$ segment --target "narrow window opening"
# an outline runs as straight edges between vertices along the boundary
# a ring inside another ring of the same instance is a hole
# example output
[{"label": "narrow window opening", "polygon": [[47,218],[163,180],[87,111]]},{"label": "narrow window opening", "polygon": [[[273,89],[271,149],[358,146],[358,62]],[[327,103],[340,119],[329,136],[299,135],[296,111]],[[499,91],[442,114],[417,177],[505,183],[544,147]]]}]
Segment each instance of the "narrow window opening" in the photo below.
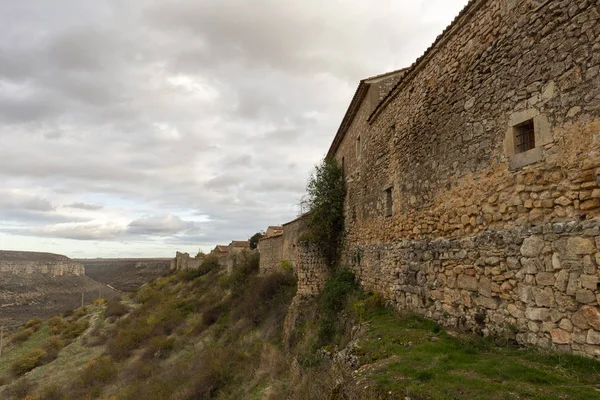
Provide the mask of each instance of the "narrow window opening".
[{"label": "narrow window opening", "polygon": [[357,157],[361,155],[361,138],[359,135],[356,140],[356,153]]},{"label": "narrow window opening", "polygon": [[532,118],[514,127],[515,147],[515,152],[516,154],[524,152],[535,148],[535,128],[534,123]]},{"label": "narrow window opening", "polygon": [[342,157],[341,163],[341,167],[342,177],[344,181],[346,176],[345,169],[345,159],[346,158]]},{"label": "narrow window opening", "polygon": [[392,216],[393,208],[393,207],[392,187],[391,187],[385,190],[385,216],[388,217]]}]

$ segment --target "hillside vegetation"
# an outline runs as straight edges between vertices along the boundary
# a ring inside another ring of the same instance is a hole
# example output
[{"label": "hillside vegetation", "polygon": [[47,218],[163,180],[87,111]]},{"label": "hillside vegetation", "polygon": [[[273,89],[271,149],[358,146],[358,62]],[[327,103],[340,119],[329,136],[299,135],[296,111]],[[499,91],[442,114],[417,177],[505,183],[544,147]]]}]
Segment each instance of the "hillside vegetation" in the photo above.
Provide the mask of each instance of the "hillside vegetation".
[{"label": "hillside vegetation", "polygon": [[433,322],[386,308],[380,295],[361,291],[349,271],[340,271],[329,281],[323,294],[317,299],[295,298],[296,282],[292,274],[284,271],[267,276],[257,276],[258,255],[248,255],[230,277],[208,259],[199,270],[175,274],[152,281],[126,297],[78,309],[71,315],[56,316],[46,321],[34,320],[4,338],[5,347],[0,359],[0,399],[296,399],[524,399],[600,399],[600,363],[590,359],[517,348],[501,337],[494,341],[475,336],[445,331]]}]

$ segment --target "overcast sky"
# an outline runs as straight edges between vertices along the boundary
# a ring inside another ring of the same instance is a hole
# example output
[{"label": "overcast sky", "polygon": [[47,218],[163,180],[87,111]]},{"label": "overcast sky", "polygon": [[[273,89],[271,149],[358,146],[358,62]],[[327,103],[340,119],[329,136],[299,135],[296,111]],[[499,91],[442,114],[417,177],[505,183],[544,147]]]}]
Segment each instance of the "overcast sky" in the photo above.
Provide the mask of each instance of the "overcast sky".
[{"label": "overcast sky", "polygon": [[427,48],[468,2],[464,0],[88,0],[0,0],[0,249],[47,251],[78,257],[172,257],[176,250],[194,252],[250,237],[253,233],[295,218],[312,167],[325,155],[360,79],[408,66]]}]

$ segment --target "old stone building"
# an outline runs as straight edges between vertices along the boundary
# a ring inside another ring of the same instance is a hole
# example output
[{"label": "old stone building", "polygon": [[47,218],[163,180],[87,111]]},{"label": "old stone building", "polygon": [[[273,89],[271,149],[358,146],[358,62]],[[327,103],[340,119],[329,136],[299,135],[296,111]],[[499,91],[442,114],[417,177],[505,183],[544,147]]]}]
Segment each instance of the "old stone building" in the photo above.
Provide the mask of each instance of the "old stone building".
[{"label": "old stone building", "polygon": [[227,266],[227,258],[229,250],[228,246],[224,245],[218,245],[208,254],[216,256],[218,260],[220,266],[225,267]]},{"label": "old stone building", "polygon": [[249,241],[232,241],[227,247],[227,255],[225,261],[225,265],[227,269],[228,273],[231,273],[234,267],[238,264],[240,257],[244,257],[246,253],[250,253],[250,245]]},{"label": "old stone building", "polygon": [[[361,81],[328,152],[342,166],[347,184],[346,211],[346,236],[342,263],[353,269],[364,288],[380,292],[400,309],[410,309],[442,323],[492,334],[513,335],[520,343],[600,357],[600,52],[600,2],[589,0],[472,0],[422,57],[410,67]],[[320,287],[327,274],[318,261],[297,256],[295,268],[299,277],[299,289]],[[261,263],[261,271],[276,267],[277,258],[285,259],[283,240],[269,247],[273,256]],[[260,249],[265,249],[268,241],[261,241]]]},{"label": "old stone building", "polygon": [[458,325],[492,334],[513,330],[519,342],[600,357],[600,269],[600,221],[600,4],[596,1],[473,0],[419,60],[407,69],[361,82],[329,151],[343,167],[347,183],[345,263],[354,270],[365,288],[380,291],[400,308],[408,308],[449,325]]},{"label": "old stone building", "polygon": [[319,293],[322,289],[328,275],[325,260],[321,257],[319,249],[302,240],[302,235],[308,228],[308,214],[305,214],[283,225],[281,231],[275,234],[269,235],[267,229],[267,233],[259,242],[257,248],[260,254],[260,274],[267,274],[291,269],[298,277],[299,282],[298,289],[298,295],[314,295]]},{"label": "old stone building", "polygon": [[176,252],[176,257],[171,260],[170,269],[172,271],[177,271],[194,269],[198,269],[202,263],[205,257],[201,254],[197,255],[193,258],[187,253]]}]

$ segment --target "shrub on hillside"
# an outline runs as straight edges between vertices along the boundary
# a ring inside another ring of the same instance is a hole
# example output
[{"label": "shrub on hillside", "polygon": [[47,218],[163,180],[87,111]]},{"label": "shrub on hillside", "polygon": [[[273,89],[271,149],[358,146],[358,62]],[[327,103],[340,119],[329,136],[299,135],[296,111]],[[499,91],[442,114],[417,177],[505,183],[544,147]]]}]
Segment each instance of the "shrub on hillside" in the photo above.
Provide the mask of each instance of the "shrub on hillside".
[{"label": "shrub on hillside", "polygon": [[91,359],[83,369],[79,378],[80,383],[85,387],[92,387],[104,385],[111,382],[116,376],[118,371],[117,367],[109,357],[102,356],[94,359]]},{"label": "shrub on hillside", "polygon": [[146,338],[148,333],[144,331],[133,329],[130,327],[122,328],[117,331],[117,336],[111,339],[107,343],[107,353],[113,358],[118,361],[129,357],[132,351],[140,346]]},{"label": "shrub on hillside", "polygon": [[176,340],[175,337],[168,337],[164,335],[152,337],[148,346],[144,351],[143,358],[148,360],[154,358],[167,358],[168,356],[175,347]]},{"label": "shrub on hillside", "polygon": [[48,324],[52,333],[55,335],[60,333],[64,328],[66,324],[63,318],[58,316],[54,316],[48,320]]},{"label": "shrub on hillside", "polygon": [[80,320],[71,322],[65,325],[64,329],[62,330],[61,337],[64,339],[74,339],[80,336],[85,330],[89,328],[89,321],[86,319],[82,319]]},{"label": "shrub on hillside", "polygon": [[40,328],[42,324],[42,320],[40,318],[36,317],[30,320],[25,324],[25,328],[31,328],[35,333]]},{"label": "shrub on hillside", "polygon": [[63,340],[61,340],[59,336],[52,336],[44,341],[41,345],[41,348],[46,354],[43,361],[45,364],[57,358],[60,351],[61,351],[65,344]]},{"label": "shrub on hillside", "polygon": [[226,282],[225,286],[231,289],[233,297],[240,296],[249,282],[249,277],[258,273],[259,267],[260,257],[259,253],[243,251],[239,255],[235,266]]},{"label": "shrub on hillside", "polygon": [[354,273],[346,269],[339,272],[326,282],[325,286],[320,299],[320,306],[323,311],[329,315],[332,315],[337,313],[343,309],[347,300],[347,296],[358,289]]},{"label": "shrub on hillside", "polygon": [[25,329],[21,327],[15,334],[11,337],[11,341],[15,343],[21,343],[26,341],[31,337],[34,332],[33,329],[29,328]]},{"label": "shrub on hillside", "polygon": [[78,319],[88,314],[88,308],[85,306],[79,308],[75,311],[74,316],[75,317]]},{"label": "shrub on hillside", "polygon": [[41,349],[35,349],[15,360],[11,366],[11,372],[17,376],[20,376],[30,371],[43,363],[43,360],[46,356],[46,352]]},{"label": "shrub on hillside", "polygon": [[223,308],[221,305],[217,304],[217,305],[211,307],[203,311],[201,319],[202,323],[205,327],[211,326],[213,324],[218,321],[223,312]]},{"label": "shrub on hillside", "polygon": [[40,400],[61,400],[65,399],[65,397],[62,390],[59,385],[53,384],[51,385],[46,387],[41,391],[40,396]]},{"label": "shrub on hillside", "polygon": [[350,295],[358,290],[358,286],[354,274],[349,270],[345,269],[340,271],[327,281],[319,300],[319,307],[323,315],[320,322],[319,333],[319,341],[321,345],[329,344],[338,333],[338,315],[346,306]]},{"label": "shrub on hillside", "polygon": [[207,274],[211,271],[217,269],[219,266],[219,260],[217,254],[208,254],[204,259],[200,265],[197,269],[192,269],[188,270],[183,273],[183,279],[186,281],[191,281],[196,279]]},{"label": "shrub on hillside", "polygon": [[124,315],[128,313],[129,311],[128,307],[122,303],[120,298],[115,298],[108,300],[105,311],[104,313],[105,317],[119,317]]},{"label": "shrub on hillside", "polygon": [[272,319],[273,325],[278,325],[283,319],[288,302],[296,291],[296,280],[293,275],[279,272],[265,276],[255,277],[249,281],[244,291],[239,294],[239,298],[235,300],[232,308],[231,315],[234,320],[244,319],[250,322],[252,325],[257,326],[268,319]]},{"label": "shrub on hillside", "polygon": [[27,399],[29,395],[33,392],[36,386],[36,383],[25,377],[20,379],[15,383],[11,386],[9,388],[5,394],[15,399]]},{"label": "shrub on hillside", "polygon": [[244,356],[242,352],[238,352],[229,347],[213,347],[205,350],[198,355],[191,367],[192,386],[186,394],[186,399],[208,399],[217,398],[220,391],[229,385],[234,381],[236,374],[240,372],[239,370],[249,365],[249,360]]},{"label": "shrub on hillside", "polygon": [[204,270],[202,271],[208,272],[213,269],[215,269],[219,267],[219,260],[217,255],[215,254],[208,254],[204,259],[201,264],[199,269]]}]

